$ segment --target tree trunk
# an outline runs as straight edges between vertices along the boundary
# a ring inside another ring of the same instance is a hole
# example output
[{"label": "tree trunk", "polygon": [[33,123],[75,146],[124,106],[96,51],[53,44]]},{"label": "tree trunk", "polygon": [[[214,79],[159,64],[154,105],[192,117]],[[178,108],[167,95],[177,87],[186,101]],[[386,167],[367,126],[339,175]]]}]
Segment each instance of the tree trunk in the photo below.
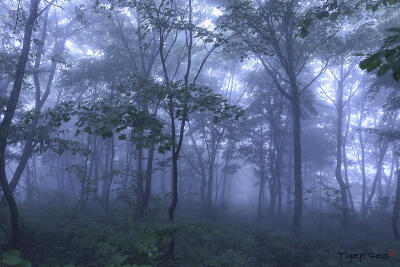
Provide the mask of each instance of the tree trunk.
[{"label": "tree trunk", "polygon": [[174,222],[174,213],[177,205],[178,197],[178,157],[174,149],[173,148],[172,155],[172,173],[171,186],[172,198],[171,203],[169,209],[169,220],[171,223]]},{"label": "tree trunk", "polygon": [[265,175],[266,175],[265,167],[265,163],[264,144],[264,138],[263,125],[261,125],[260,130],[259,160],[258,158],[259,162],[260,181],[258,197],[257,214],[257,220],[260,222],[262,220],[264,207],[265,193],[265,189],[266,179]]},{"label": "tree trunk", "polygon": [[114,175],[114,159],[115,155],[114,138],[114,134],[111,138],[111,154],[110,163],[110,167],[109,171],[110,171],[109,175],[110,175],[109,179],[107,181],[106,195],[105,204],[105,211],[108,212],[109,210],[110,197],[111,189],[113,181]]},{"label": "tree trunk", "polygon": [[141,147],[139,147],[137,159],[137,183],[136,202],[136,206],[137,204],[136,211],[137,215],[140,217],[142,207],[143,193],[144,182],[143,171],[143,164],[142,166],[143,160],[143,148]]},{"label": "tree trunk", "polygon": [[7,108],[0,126],[0,182],[6,199],[9,206],[11,221],[11,238],[9,244],[10,248],[19,248],[21,239],[21,233],[19,225],[19,217],[17,205],[12,192],[10,189],[6,175],[5,164],[6,159],[5,157],[8,135],[9,137],[9,130],[16,110],[21,90],[30,49],[31,45],[33,28],[37,17],[40,0],[31,0],[30,7],[30,13],[25,25],[23,43],[22,49],[19,57],[12,90],[7,104]]},{"label": "tree trunk", "polygon": [[[92,160],[88,158],[90,157],[86,154],[84,161],[85,162],[84,171],[80,178],[81,178],[81,187],[79,203],[79,209],[81,213],[84,212],[86,205],[87,197],[86,197],[89,192],[89,188],[88,187],[90,184],[90,170],[88,173],[88,168],[89,160],[91,165],[92,165]],[[87,142],[87,149],[89,150],[91,147],[91,142],[90,135],[88,135]],[[93,157],[93,153],[91,153],[91,157]]]},{"label": "tree trunk", "polygon": [[265,183],[265,181],[264,172],[261,172],[260,182],[259,189],[258,197],[257,214],[257,219],[260,223],[261,222],[263,213],[264,201]]},{"label": "tree trunk", "polygon": [[392,229],[393,235],[395,240],[398,241],[400,240],[400,235],[398,229],[397,223],[398,221],[398,214],[400,207],[400,173],[399,170],[397,174],[397,178],[396,195],[395,200],[393,208],[392,217],[391,224],[392,222]]},{"label": "tree trunk", "polygon": [[124,197],[127,197],[128,189],[127,191],[128,183],[128,179],[130,172],[131,162],[132,156],[132,152],[131,150],[132,146],[130,141],[127,142],[126,151],[126,162],[124,178],[123,182],[123,186],[122,191],[124,195]]},{"label": "tree trunk", "polygon": [[376,190],[377,184],[381,176],[382,172],[383,165],[384,159],[388,146],[388,141],[386,140],[384,140],[379,152],[377,166],[377,170],[374,179],[370,194],[369,194],[367,202],[365,208],[365,213],[368,213],[368,210],[372,202]]},{"label": "tree trunk", "polygon": [[301,137],[300,114],[300,100],[298,99],[297,90],[296,95],[292,101],[293,123],[293,135],[294,167],[295,192],[295,200],[294,207],[295,205],[294,214],[293,224],[294,230],[294,235],[296,239],[301,239],[301,226],[303,201],[302,196],[302,183],[301,160]]},{"label": "tree trunk", "polygon": [[152,144],[148,152],[148,156],[147,163],[145,178],[146,183],[143,197],[141,213],[141,218],[143,218],[145,214],[144,214],[148,207],[149,202],[151,193],[152,174],[153,168],[153,163],[155,144]]},{"label": "tree trunk", "polygon": [[346,184],[343,179],[341,171],[342,163],[342,157],[343,135],[343,81],[339,81],[337,94],[336,99],[337,97],[337,125],[336,142],[337,140],[336,147],[336,165],[335,176],[339,186],[341,194],[342,223],[343,227],[347,226],[349,217],[348,212],[348,203],[347,199],[348,193]]},{"label": "tree trunk", "polygon": [[281,216],[282,208],[282,185],[281,180],[282,164],[283,153],[281,152],[282,147],[280,143],[277,149],[277,153],[276,172],[277,186],[278,204],[278,216]]},{"label": "tree trunk", "polygon": [[209,161],[208,176],[207,198],[207,212],[209,215],[213,215],[213,193],[214,175],[214,171],[215,155],[212,155]]},{"label": "tree trunk", "polygon": [[206,172],[204,164],[201,153],[192,134],[189,135],[193,144],[194,149],[199,163],[201,179],[201,184],[200,191],[202,206],[204,213],[207,209],[207,192],[206,194],[207,181]]},{"label": "tree trunk", "polygon": [[343,144],[343,148],[342,153],[343,151],[343,157],[344,169],[345,179],[348,195],[348,197],[350,204],[351,211],[354,213],[355,212],[355,208],[353,199],[349,184],[348,171],[348,166],[347,157],[346,146],[344,142]]},{"label": "tree trunk", "polygon": [[361,213],[362,217],[365,217],[366,213],[366,205],[367,183],[366,179],[365,160],[365,146],[362,134],[362,132],[361,127],[362,129],[363,116],[365,101],[363,98],[361,109],[360,111],[360,115],[358,123],[358,127],[359,129],[358,134],[361,152],[361,159],[360,166],[362,177],[362,194],[361,209]]},{"label": "tree trunk", "polygon": [[227,195],[227,193],[226,193],[228,185],[228,171],[227,169],[230,163],[230,159],[228,155],[226,155],[225,161],[223,169],[223,177],[222,192],[221,201],[221,205],[223,209],[226,208],[227,204],[227,199],[226,201]]},{"label": "tree trunk", "polygon": [[93,167],[95,163],[96,157],[96,150],[97,136],[95,135],[94,134],[93,139],[94,139],[92,145],[92,154],[91,154],[89,170],[87,176],[86,192],[84,200],[85,204],[88,200],[89,196],[92,192],[92,179]]},{"label": "tree trunk", "polygon": [[395,170],[395,165],[397,170],[398,166],[398,161],[397,157],[394,150],[393,152],[392,150],[392,161],[390,173],[386,186],[386,195],[389,201],[391,200],[392,192],[392,182]]},{"label": "tree trunk", "polygon": [[[39,77],[37,72],[39,67],[43,52],[43,46],[45,41],[46,35],[42,33],[43,34],[42,45],[38,47],[38,52],[37,50],[36,57],[34,79],[35,88],[36,92],[35,105],[35,110],[36,114],[30,126],[30,130],[29,131],[31,135],[26,142],[24,146],[21,158],[18,163],[18,165],[10,183],[11,191],[13,192],[17,186],[26,165],[31,155],[35,145],[34,142],[34,137],[39,119],[40,112],[43,106],[47,100],[50,93],[51,86],[53,82],[57,66],[57,61],[53,61],[51,64],[50,71],[43,96],[41,96],[41,91]],[[67,38],[63,38],[61,42],[56,44],[53,51],[53,56],[60,56],[64,49]],[[46,12],[44,30],[48,31],[47,30],[47,22],[48,8]]]}]

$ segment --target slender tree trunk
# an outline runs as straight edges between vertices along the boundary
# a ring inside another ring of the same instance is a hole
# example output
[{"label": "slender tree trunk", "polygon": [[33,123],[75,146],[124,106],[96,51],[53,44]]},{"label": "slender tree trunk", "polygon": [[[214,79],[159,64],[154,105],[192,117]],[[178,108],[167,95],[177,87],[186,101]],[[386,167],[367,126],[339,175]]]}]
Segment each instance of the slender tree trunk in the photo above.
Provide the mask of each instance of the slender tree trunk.
[{"label": "slender tree trunk", "polygon": [[283,152],[281,151],[282,147],[280,143],[277,149],[277,153],[276,172],[277,186],[278,204],[278,216],[281,216],[282,208],[282,185],[281,181],[282,163]]},{"label": "slender tree trunk", "polygon": [[337,130],[336,137],[337,141],[336,146],[336,166],[335,175],[340,189],[341,195],[342,222],[342,226],[344,227],[348,225],[349,216],[348,211],[348,200],[347,202],[348,192],[347,187],[342,177],[341,169],[342,167],[342,157],[343,135],[343,82],[339,81],[337,94],[336,99],[337,97]]},{"label": "slender tree trunk", "polygon": [[293,123],[293,135],[294,145],[293,149],[294,153],[294,170],[295,190],[294,217],[293,221],[294,233],[295,238],[300,239],[301,237],[302,210],[303,206],[302,191],[302,182],[301,159],[301,137],[300,114],[300,100],[298,99],[297,90],[295,91],[295,97],[292,101]]},{"label": "slender tree trunk", "polygon": [[92,185],[93,200],[97,200],[98,194],[99,178],[99,174],[100,156],[99,149],[101,143],[99,139],[96,143],[96,144],[94,147],[94,152],[92,153],[95,153],[94,160],[94,175]]},{"label": "slender tree trunk", "polygon": [[95,163],[96,159],[96,151],[97,137],[95,134],[93,137],[92,150],[92,152],[90,160],[89,170],[87,175],[85,199],[84,198],[85,204],[88,200],[89,196],[92,192],[92,179],[93,167]]},{"label": "slender tree trunk", "polygon": [[230,161],[228,154],[225,159],[225,161],[223,169],[223,177],[222,192],[221,201],[221,205],[223,209],[226,208],[227,201],[226,199],[227,193],[226,193],[228,185],[228,171],[227,169],[229,165]]},{"label": "slender tree trunk", "polygon": [[128,183],[128,179],[130,172],[132,157],[132,146],[130,141],[127,142],[126,151],[126,161],[125,172],[124,176],[122,192],[123,192],[124,196],[128,196],[128,189],[127,191]]},{"label": "slender tree trunk", "polygon": [[174,149],[172,152],[172,173],[171,186],[172,198],[171,203],[169,209],[169,220],[171,223],[174,222],[174,215],[178,200],[178,157]]},{"label": "slender tree trunk", "polygon": [[260,182],[259,189],[258,197],[257,214],[257,218],[258,222],[261,222],[263,213],[264,203],[265,184],[265,176],[264,172],[261,172]]},{"label": "slender tree trunk", "polygon": [[105,211],[108,212],[109,210],[110,199],[111,189],[113,181],[114,175],[114,162],[115,152],[114,139],[114,135],[113,135],[110,142],[111,144],[111,150],[110,167],[109,172],[110,170],[109,176],[110,176],[107,183],[106,195],[105,204]]},{"label": "slender tree trunk", "polygon": [[207,180],[206,174],[204,169],[202,169],[202,173],[201,177],[202,179],[200,191],[201,195],[202,206],[204,210],[204,213],[207,209],[207,198],[206,194]]},{"label": "slender tree trunk", "polygon": [[383,171],[382,170],[381,168],[381,172],[378,179],[377,184],[377,194],[378,200],[381,200],[382,196],[383,198],[382,182],[382,175],[384,175]]},{"label": "slender tree trunk", "polygon": [[153,163],[155,144],[152,144],[148,152],[148,156],[147,163],[145,178],[146,183],[143,197],[141,213],[141,218],[143,218],[145,214],[144,214],[148,207],[149,202],[151,193],[152,174],[153,168]]},{"label": "slender tree trunk", "polygon": [[[86,205],[87,195],[89,191],[89,187],[88,189],[90,177],[89,175],[90,171],[88,173],[88,166],[90,159],[89,160],[89,155],[86,155],[84,159],[84,165],[85,163],[83,175],[82,173],[81,176],[81,187],[79,205],[79,209],[81,213],[84,212]],[[87,149],[89,150],[91,146],[90,134],[89,136],[88,134],[87,143]],[[91,157],[93,154],[92,152]]]},{"label": "slender tree trunk", "polygon": [[397,171],[397,176],[396,195],[394,204],[393,208],[392,217],[391,223],[392,221],[392,229],[393,235],[395,240],[398,241],[400,240],[400,236],[397,224],[398,222],[398,215],[400,207],[400,171]]},{"label": "slender tree trunk", "polygon": [[292,211],[292,194],[293,196],[292,187],[292,177],[293,171],[291,164],[289,164],[287,170],[287,179],[286,196],[286,205],[287,211],[288,213]]},{"label": "slender tree trunk", "polygon": [[212,216],[213,216],[214,212],[213,211],[214,207],[213,206],[213,193],[214,177],[214,173],[215,155],[213,150],[210,160],[209,158],[208,178],[207,197],[207,213]]},{"label": "slender tree trunk", "polygon": [[207,181],[206,172],[204,164],[201,153],[192,134],[189,135],[193,144],[194,149],[199,163],[201,179],[202,179],[201,182],[200,192],[202,205],[203,211],[206,212],[207,208],[207,191],[206,193]]},{"label": "slender tree trunk", "polygon": [[346,146],[344,142],[343,144],[343,158],[344,168],[345,180],[348,194],[348,198],[350,203],[350,205],[351,210],[354,214],[355,210],[354,203],[352,195],[349,184],[348,170],[348,166],[347,157]]},{"label": "slender tree trunk", "polygon": [[362,187],[361,214],[363,218],[364,218],[366,214],[366,204],[367,184],[366,178],[365,161],[365,146],[362,134],[362,127],[364,108],[365,104],[365,100],[363,99],[361,108],[360,113],[360,115],[358,123],[358,136],[360,145],[361,155],[361,159],[360,166],[362,178]]},{"label": "slender tree trunk", "polygon": [[143,149],[141,146],[138,151],[137,162],[137,183],[136,202],[136,206],[137,204],[136,211],[137,215],[140,217],[142,206],[144,181],[143,170]]},{"label": "slender tree trunk", "polygon": [[38,14],[38,7],[41,0],[31,0],[30,7],[30,13],[25,25],[23,43],[22,49],[19,57],[12,90],[8,102],[6,111],[0,126],[0,182],[10,210],[11,226],[11,238],[9,244],[10,248],[19,248],[21,239],[21,233],[19,225],[19,215],[17,205],[11,189],[10,189],[6,174],[6,160],[5,156],[10,127],[13,119],[18,102],[21,90],[30,49],[31,45],[33,28]]},{"label": "slender tree trunk", "polygon": [[[23,151],[15,172],[10,183],[10,185],[12,192],[15,190],[21,177],[25,167],[31,155],[35,145],[34,142],[34,135],[37,130],[36,128],[40,118],[39,116],[42,108],[46,101],[47,101],[54,78],[57,66],[57,61],[53,61],[50,68],[50,71],[43,96],[41,96],[41,91],[38,70],[42,56],[43,52],[43,47],[46,36],[47,35],[43,35],[42,44],[38,49],[36,56],[34,79],[35,88],[36,92],[35,105],[35,110],[36,114],[30,126],[30,130],[29,131],[31,135],[26,142],[24,146]],[[64,49],[67,38],[65,37],[60,43],[56,43],[53,52],[53,56],[60,56]],[[47,31],[47,22],[48,8],[46,13],[44,29],[42,29]]]},{"label": "slender tree trunk", "polygon": [[384,159],[388,146],[388,141],[384,140],[379,152],[377,166],[377,170],[374,179],[370,194],[369,194],[365,209],[365,213],[367,213],[370,206],[374,197],[377,185],[378,182],[381,177]]},{"label": "slender tree trunk", "polygon": [[263,216],[264,206],[266,178],[265,163],[264,142],[264,138],[263,125],[261,125],[260,130],[260,138],[259,155],[259,159],[258,157],[259,163],[260,181],[258,197],[257,214],[257,219],[260,223],[261,221]]},{"label": "slender tree trunk", "polygon": [[395,168],[398,169],[398,160],[396,155],[394,151],[392,151],[392,160],[390,174],[388,178],[388,180],[386,186],[386,196],[387,196],[389,201],[391,200],[392,186],[392,182],[395,170]]},{"label": "slender tree trunk", "polygon": [[26,177],[27,195],[26,199],[27,203],[28,204],[32,203],[33,199],[33,191],[32,184],[31,169],[29,165],[30,164],[27,164],[25,172]]}]

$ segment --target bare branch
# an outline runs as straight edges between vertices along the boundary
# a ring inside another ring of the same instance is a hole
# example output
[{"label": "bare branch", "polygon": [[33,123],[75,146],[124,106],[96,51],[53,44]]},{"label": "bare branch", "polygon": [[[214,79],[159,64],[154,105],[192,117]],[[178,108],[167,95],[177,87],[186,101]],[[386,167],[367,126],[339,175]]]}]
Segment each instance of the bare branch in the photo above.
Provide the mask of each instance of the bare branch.
[{"label": "bare branch", "polygon": [[319,74],[314,77],[308,84],[301,89],[299,94],[301,95],[304,91],[314,83],[321,75],[325,72],[329,65],[329,59],[328,59],[324,67],[320,70]]}]

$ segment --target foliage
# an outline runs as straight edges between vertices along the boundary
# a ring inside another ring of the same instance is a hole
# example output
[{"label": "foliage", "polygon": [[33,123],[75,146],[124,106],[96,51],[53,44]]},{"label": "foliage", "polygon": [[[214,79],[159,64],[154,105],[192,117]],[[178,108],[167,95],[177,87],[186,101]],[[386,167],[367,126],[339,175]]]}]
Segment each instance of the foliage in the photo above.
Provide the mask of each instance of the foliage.
[{"label": "foliage", "polygon": [[376,74],[379,77],[385,74],[391,69],[394,80],[399,81],[400,79],[400,27],[393,27],[386,30],[393,34],[385,38],[381,49],[370,55],[362,61],[360,63],[360,68],[369,72],[377,70]]},{"label": "foliage", "polygon": [[[44,208],[49,211],[43,219],[27,217],[26,226],[26,231],[30,232],[34,228],[31,248],[26,255],[31,261],[34,266],[136,266],[232,266],[236,267],[245,266],[289,266],[297,262],[303,266],[337,266],[340,262],[337,253],[340,249],[355,250],[362,248],[366,250],[387,249],[398,251],[398,244],[382,241],[385,237],[379,225],[383,222],[377,221],[376,231],[368,228],[369,233],[365,233],[355,221],[351,236],[341,231],[333,231],[332,221],[325,224],[326,229],[332,229],[325,234],[321,233],[316,233],[314,228],[307,230],[302,241],[295,241],[290,234],[271,230],[264,227],[252,226],[247,224],[222,221],[222,223],[202,221],[178,221],[173,225],[160,221],[133,221],[125,216],[111,214],[107,216],[96,214],[87,214],[71,220],[68,214],[63,214],[66,210]],[[168,243],[173,234],[176,239],[176,253],[174,258],[170,259],[165,257],[168,250]],[[378,260],[367,262],[365,266],[390,266],[398,263],[398,259],[382,261]],[[14,251],[9,258],[15,262],[19,262],[22,254]]]},{"label": "foliage", "polygon": [[[336,0],[328,1],[323,5],[310,8],[304,17],[298,24],[299,28],[300,36],[304,38],[308,35],[310,26],[317,20],[328,18],[332,21],[336,21],[339,16],[343,16],[348,17],[354,14],[355,10],[364,7],[366,11],[370,11],[374,12],[380,9],[390,7],[396,7],[400,2],[400,1],[396,0],[361,1],[344,1],[340,2]],[[358,54],[362,55],[367,57],[359,63],[359,67],[370,72],[377,70],[376,74],[379,77],[385,74],[392,69],[393,77],[396,81],[400,81],[400,28],[397,26],[393,26],[386,30],[391,34],[384,39],[380,49],[372,53]]]},{"label": "foliage", "polygon": [[[188,115],[197,112],[202,112],[209,111],[214,115],[213,122],[218,123],[224,120],[237,120],[243,112],[239,107],[230,105],[222,95],[214,93],[210,88],[193,84],[187,85],[180,81],[172,82],[166,85],[158,83],[150,79],[145,79],[139,76],[132,75],[122,81],[119,87],[116,95],[95,102],[91,101],[85,101],[79,105],[77,114],[78,120],[75,125],[77,126],[76,135],[79,135],[82,131],[89,134],[95,134],[107,138],[111,137],[115,132],[120,140],[124,140],[128,138],[125,131],[127,129],[131,129],[130,140],[139,146],[148,146],[153,143],[158,145],[158,149],[161,153],[171,148],[172,143],[172,139],[165,131],[165,122],[154,115],[159,108],[163,108],[165,112],[169,112],[170,99],[175,107],[175,118],[180,120],[187,119]],[[149,107],[153,107],[154,113],[149,112]],[[147,108],[141,108],[144,104]],[[145,103],[140,105],[137,103]]]},{"label": "foliage", "polygon": [[21,252],[17,250],[10,250],[5,252],[4,252],[2,256],[2,262],[1,260],[2,265],[0,265],[0,266],[9,267],[7,266],[24,267],[31,267],[31,263],[28,260],[24,259]]}]

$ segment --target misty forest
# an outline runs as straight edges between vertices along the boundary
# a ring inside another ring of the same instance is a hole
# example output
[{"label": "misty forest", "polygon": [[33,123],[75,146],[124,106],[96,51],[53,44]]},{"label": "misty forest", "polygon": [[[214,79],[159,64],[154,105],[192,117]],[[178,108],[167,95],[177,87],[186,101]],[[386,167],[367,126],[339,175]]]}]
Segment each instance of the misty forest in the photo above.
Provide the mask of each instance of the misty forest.
[{"label": "misty forest", "polygon": [[276,267],[305,266],[400,266],[400,0],[0,0],[0,267],[58,266],[62,267],[87,266],[209,266]]}]

